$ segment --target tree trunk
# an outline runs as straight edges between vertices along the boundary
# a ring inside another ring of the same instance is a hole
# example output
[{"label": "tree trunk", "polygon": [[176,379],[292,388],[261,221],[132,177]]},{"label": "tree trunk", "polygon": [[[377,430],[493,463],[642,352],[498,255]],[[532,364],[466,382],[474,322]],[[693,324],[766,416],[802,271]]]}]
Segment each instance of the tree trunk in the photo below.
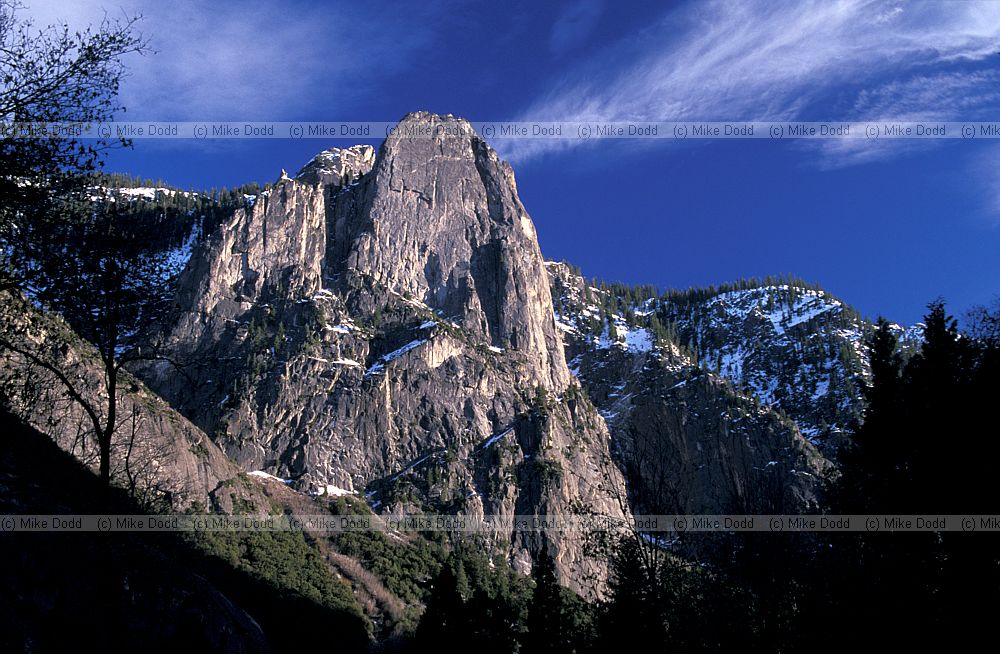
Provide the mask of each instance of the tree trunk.
[{"label": "tree trunk", "polygon": [[106,386],[108,393],[108,411],[105,426],[99,437],[100,455],[100,480],[105,487],[109,487],[111,483],[111,477],[110,464],[112,439],[116,428],[117,390],[117,377],[118,369],[113,360],[105,363],[106,381]]},{"label": "tree trunk", "polygon": [[100,482],[106,487],[110,486],[110,467],[111,445],[111,430],[109,425],[100,435]]}]

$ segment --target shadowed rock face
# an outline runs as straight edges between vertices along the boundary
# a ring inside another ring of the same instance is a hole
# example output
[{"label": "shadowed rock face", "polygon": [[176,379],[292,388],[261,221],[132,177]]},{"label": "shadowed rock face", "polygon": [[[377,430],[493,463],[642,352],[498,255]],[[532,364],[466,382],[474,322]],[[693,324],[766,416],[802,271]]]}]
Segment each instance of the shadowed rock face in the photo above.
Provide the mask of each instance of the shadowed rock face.
[{"label": "shadowed rock face", "polygon": [[[563,513],[585,510],[621,517],[627,513],[623,483],[609,456],[607,427],[568,371],[554,321],[548,282],[531,220],[518,199],[511,168],[461,120],[418,112],[405,117],[396,133],[434,133],[430,138],[389,137],[368,169],[365,157],[340,157],[354,181],[345,186],[284,179],[248,210],[240,210],[196,252],[181,279],[176,318],[163,337],[174,358],[185,363],[181,371],[162,363],[141,371],[150,384],[217,441],[241,465],[291,479],[300,491],[367,491],[369,501],[380,511],[436,510],[469,515]],[[604,578],[603,565],[584,556],[580,534],[548,535],[562,581],[584,593]],[[493,534],[493,549],[526,572],[543,538],[505,532]]]},{"label": "shadowed rock face", "polygon": [[[4,651],[133,651],[138,643],[155,642],[162,650],[264,653],[273,651],[259,624],[220,587],[191,569],[194,552],[183,549],[174,534],[116,533],[112,539],[103,533],[8,532],[0,534],[0,556],[4,562],[4,574],[0,576],[0,645]],[[92,472],[61,450],[47,436],[25,425],[22,420],[0,409],[0,424],[5,442],[0,451],[0,477],[3,481],[0,508],[4,514],[88,514],[99,510],[123,514],[135,514],[136,506],[117,495],[109,495]],[[103,627],[82,640],[87,627],[98,623]],[[58,426],[48,425],[56,437]]]},{"label": "shadowed rock face", "polygon": [[[149,508],[181,511],[193,508],[231,513],[235,510],[267,510],[268,502],[241,474],[242,470],[231,462],[203,432],[127,373],[121,375],[117,410],[122,417],[111,452],[111,469],[115,483],[131,490],[137,501],[147,504]],[[99,464],[98,451],[86,413],[78,403],[68,400],[66,389],[53,374],[12,351],[0,351],[0,388],[6,408],[26,424],[45,432],[57,445],[96,472]],[[62,319],[40,311],[19,296],[0,292],[0,332],[37,358],[61,369],[88,402],[99,409],[105,405],[102,362],[93,346],[79,338]]]},{"label": "shadowed rock face", "polygon": [[793,422],[741,392],[722,377],[699,367],[672,342],[657,343],[647,328],[626,324],[621,316],[610,316],[622,333],[594,335],[587,330],[588,319],[600,312],[601,290],[587,289],[585,281],[564,264],[549,262],[547,268],[559,308],[559,319],[566,346],[566,358],[609,426],[615,455],[628,483],[630,503],[636,513],[668,514],[795,513],[813,504],[820,476],[829,464],[801,434]]}]

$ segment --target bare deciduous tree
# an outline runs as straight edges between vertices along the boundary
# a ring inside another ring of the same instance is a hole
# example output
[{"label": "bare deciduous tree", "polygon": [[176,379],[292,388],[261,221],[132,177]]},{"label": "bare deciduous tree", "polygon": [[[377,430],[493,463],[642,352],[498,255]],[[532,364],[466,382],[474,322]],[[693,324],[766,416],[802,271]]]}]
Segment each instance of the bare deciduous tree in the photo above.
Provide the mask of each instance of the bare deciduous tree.
[{"label": "bare deciduous tree", "polygon": [[[118,379],[130,342],[164,302],[162,265],[142,251],[148,226],[122,216],[115,207],[93,205],[86,192],[105,150],[123,141],[101,140],[85,142],[71,134],[30,138],[6,128],[0,140],[0,284],[0,289],[16,289],[37,304],[60,313],[78,333],[97,347],[104,369],[103,405],[85,390],[85,380],[75,378],[49,358],[6,329],[0,346],[49,372],[84,411],[98,440],[101,480],[109,485],[111,443],[117,422]],[[110,119],[120,107],[115,103],[124,72],[123,56],[146,51],[144,40],[136,31],[136,17],[118,21],[105,18],[98,28],[72,33],[66,24],[36,30],[30,20],[20,18],[17,1],[0,0],[0,119],[6,123],[92,122]]]}]

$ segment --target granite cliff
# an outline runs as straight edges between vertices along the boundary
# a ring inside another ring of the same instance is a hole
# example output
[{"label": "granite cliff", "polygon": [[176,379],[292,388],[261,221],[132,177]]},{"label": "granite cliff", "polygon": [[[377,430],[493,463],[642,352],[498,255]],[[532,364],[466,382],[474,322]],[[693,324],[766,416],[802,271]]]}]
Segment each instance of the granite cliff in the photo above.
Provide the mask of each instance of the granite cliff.
[{"label": "granite cliff", "polygon": [[[474,515],[564,514],[584,511],[625,518],[628,512],[621,475],[610,461],[608,428],[568,370],[554,319],[548,281],[532,221],[518,199],[512,170],[463,120],[417,112],[406,117],[372,159],[363,147],[326,153],[293,179],[284,178],[246,209],[240,209],[196,250],[180,280],[175,318],[163,332],[163,344],[182,368],[163,362],[140,371],[149,384],[212,437],[239,465],[287,479],[298,490],[329,494],[364,493],[372,506],[385,513],[431,510]],[[585,593],[604,576],[603,563],[587,558],[580,534],[493,533],[491,548],[524,572],[543,545],[554,553],[562,581]]]}]

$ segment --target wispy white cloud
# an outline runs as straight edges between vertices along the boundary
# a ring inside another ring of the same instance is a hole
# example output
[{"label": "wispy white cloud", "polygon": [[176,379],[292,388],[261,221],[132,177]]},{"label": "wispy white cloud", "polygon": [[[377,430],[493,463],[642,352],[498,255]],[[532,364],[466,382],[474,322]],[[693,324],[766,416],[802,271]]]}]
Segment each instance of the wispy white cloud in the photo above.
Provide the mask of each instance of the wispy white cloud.
[{"label": "wispy white cloud", "polygon": [[[930,123],[955,120],[989,120],[996,117],[997,109],[1000,105],[1000,70],[982,70],[961,73],[953,72],[914,75],[908,78],[893,80],[858,92],[855,102],[843,118],[852,120],[883,122],[893,121]],[[906,153],[935,147],[941,141],[929,140],[892,139],[875,142],[859,139],[827,139],[803,142],[805,147],[821,153],[820,166],[831,168],[847,166],[892,158]]]},{"label": "wispy white cloud", "polygon": [[[25,0],[27,14],[39,25],[66,20],[73,28],[99,23],[106,11],[111,18],[142,14],[140,26],[156,53],[128,60],[130,75],[122,90],[122,102],[137,119],[188,120],[281,120],[322,105],[326,118],[343,110],[354,94],[363,92],[371,71],[390,72],[415,50],[430,44],[429,31],[435,22],[407,13],[408,21],[387,10],[380,12],[365,5],[271,2],[260,0],[222,4],[192,0],[79,0],[69,3],[46,0]],[[431,2],[421,11],[434,12],[436,5]]]},{"label": "wispy white cloud", "polygon": [[853,114],[860,119],[876,120],[890,118],[901,120],[945,120],[956,115],[962,115],[971,120],[985,118],[1000,99],[1000,70],[994,69],[962,73],[948,72],[927,75],[923,74],[891,81],[885,84],[862,90],[858,93],[853,109]]},{"label": "wispy white cloud", "polygon": [[[855,114],[865,109],[896,110],[911,116],[943,106],[959,109],[950,99],[977,102],[969,98],[982,92],[982,78],[957,79],[928,73],[922,80],[914,76],[918,71],[994,56],[1000,36],[1000,2],[887,2],[870,0],[733,2],[717,0],[709,2],[696,2],[672,12],[646,30],[597,54],[556,84],[551,92],[528,107],[522,117],[529,120],[764,120],[803,119],[816,102],[836,89],[873,87],[869,94],[846,108]],[[571,146],[553,141],[515,141],[507,144],[506,153],[516,160]],[[921,81],[945,86],[920,92]],[[896,89],[886,80],[909,79]],[[818,119],[846,119],[858,116],[822,116]],[[906,97],[893,96],[894,91],[906,92]]]},{"label": "wispy white cloud", "polygon": [[994,228],[1000,228],[1000,147],[992,143],[987,145],[979,155],[970,159],[967,170],[963,171],[967,179],[976,186],[981,202],[981,214],[990,226]]}]

